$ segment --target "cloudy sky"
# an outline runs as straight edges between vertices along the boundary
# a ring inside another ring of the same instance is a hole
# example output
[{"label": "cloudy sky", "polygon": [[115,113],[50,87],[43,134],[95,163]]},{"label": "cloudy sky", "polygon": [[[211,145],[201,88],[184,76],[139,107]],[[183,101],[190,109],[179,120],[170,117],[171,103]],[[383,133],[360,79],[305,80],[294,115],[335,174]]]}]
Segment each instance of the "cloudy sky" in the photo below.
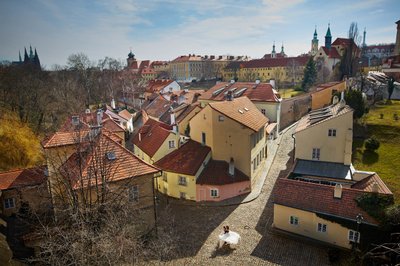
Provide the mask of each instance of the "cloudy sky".
[{"label": "cloudy sky", "polygon": [[396,26],[394,22],[400,19],[400,0],[345,0],[341,1],[285,0],[101,0],[94,1],[84,0],[71,0],[67,1],[57,0],[0,0],[0,60],[17,60],[19,50],[23,53],[24,46],[32,45],[37,48],[42,64],[49,68],[54,64],[65,65],[68,55],[80,52],[87,54],[93,61],[107,56],[124,61],[131,48],[137,59],[164,60],[171,60],[182,54],[248,55],[255,59],[271,51],[274,40],[279,50],[283,41],[286,54],[296,55],[310,51],[311,39],[316,25],[320,44],[323,43],[328,23],[330,23],[333,37],[346,37],[350,22],[357,22],[361,33],[366,26],[367,32],[367,44],[394,42],[396,37]]}]

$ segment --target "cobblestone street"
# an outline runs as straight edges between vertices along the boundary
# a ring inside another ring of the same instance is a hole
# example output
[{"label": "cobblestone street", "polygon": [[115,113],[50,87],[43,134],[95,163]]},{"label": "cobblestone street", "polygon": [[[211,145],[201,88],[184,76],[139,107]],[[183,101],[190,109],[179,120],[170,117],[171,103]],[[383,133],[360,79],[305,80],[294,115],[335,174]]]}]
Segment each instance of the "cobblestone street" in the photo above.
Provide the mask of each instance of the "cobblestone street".
[{"label": "cobblestone street", "polygon": [[[280,145],[259,197],[253,201],[240,205],[220,207],[200,206],[194,204],[183,204],[178,200],[169,200],[169,204],[175,217],[175,222],[180,235],[178,243],[180,251],[173,260],[165,262],[166,265],[329,265],[326,248],[278,234],[272,229],[273,214],[272,193],[276,179],[286,175],[291,162],[290,156],[293,149],[292,128],[283,134]],[[237,232],[242,236],[241,243],[234,249],[223,248],[217,250],[218,236],[221,232],[224,225],[229,225],[232,230]]]}]

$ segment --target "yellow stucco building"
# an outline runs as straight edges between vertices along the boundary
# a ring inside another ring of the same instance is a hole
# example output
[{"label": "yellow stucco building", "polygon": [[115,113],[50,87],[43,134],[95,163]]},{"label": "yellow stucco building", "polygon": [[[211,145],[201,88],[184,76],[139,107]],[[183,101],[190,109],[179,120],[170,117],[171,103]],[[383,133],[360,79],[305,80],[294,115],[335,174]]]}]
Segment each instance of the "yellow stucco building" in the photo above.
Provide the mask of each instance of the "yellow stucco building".
[{"label": "yellow stucco building", "polygon": [[323,108],[312,111],[300,120],[293,135],[295,146],[295,162],[287,178],[279,179],[275,186],[274,209],[274,228],[315,239],[332,245],[350,249],[355,243],[364,242],[371,232],[378,230],[379,222],[372,217],[358,205],[357,200],[361,195],[376,193],[392,198],[392,194],[376,172],[357,171],[351,164],[353,128],[353,111],[342,99],[339,103]]},{"label": "yellow stucco building", "polygon": [[332,99],[334,94],[338,92],[342,92],[346,90],[346,81],[343,81],[339,82],[332,82],[318,85],[315,91],[311,93],[311,109],[313,110],[321,108],[328,106],[332,104]]},{"label": "yellow stucco building", "polygon": [[342,102],[325,108],[312,111],[300,120],[297,126],[294,134],[295,144],[295,158],[297,159],[322,161],[327,162],[340,163],[346,165],[351,165],[353,126],[353,110]]},{"label": "yellow stucco building", "polygon": [[192,139],[211,148],[213,159],[228,162],[232,159],[235,167],[241,171],[253,181],[256,176],[260,174],[261,166],[267,155],[266,128],[268,120],[247,97],[242,97],[220,102],[213,102],[204,107],[198,114],[191,119],[190,124],[190,135]]},{"label": "yellow stucco building", "polygon": [[179,133],[173,130],[173,127],[164,123],[155,120],[150,117],[143,126],[138,131],[133,138],[134,150],[134,154],[149,164],[153,164],[157,161],[164,157],[164,156],[178,148],[179,144]]},{"label": "yellow stucco building", "polygon": [[155,163],[156,166],[163,170],[163,175],[157,179],[157,189],[164,194],[172,197],[191,200],[196,200],[196,181],[211,158],[211,150],[210,148],[192,140],[189,140],[178,149],[164,157]]}]

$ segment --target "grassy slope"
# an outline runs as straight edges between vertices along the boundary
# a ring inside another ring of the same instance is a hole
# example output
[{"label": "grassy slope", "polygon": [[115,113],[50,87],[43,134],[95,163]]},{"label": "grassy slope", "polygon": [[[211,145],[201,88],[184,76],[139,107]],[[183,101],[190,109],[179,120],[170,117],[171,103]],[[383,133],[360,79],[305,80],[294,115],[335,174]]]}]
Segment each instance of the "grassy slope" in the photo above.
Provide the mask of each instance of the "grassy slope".
[{"label": "grassy slope", "polygon": [[[392,105],[379,105],[371,109],[369,113],[363,119],[367,125],[368,135],[374,135],[380,142],[380,147],[375,153],[364,150],[364,140],[355,139],[353,143],[353,163],[356,169],[362,170],[373,171],[378,173],[395,195],[395,200],[400,203],[400,119],[396,121],[392,116],[396,113],[400,116],[400,102],[392,102]],[[380,113],[384,114],[383,119],[380,118]]]}]

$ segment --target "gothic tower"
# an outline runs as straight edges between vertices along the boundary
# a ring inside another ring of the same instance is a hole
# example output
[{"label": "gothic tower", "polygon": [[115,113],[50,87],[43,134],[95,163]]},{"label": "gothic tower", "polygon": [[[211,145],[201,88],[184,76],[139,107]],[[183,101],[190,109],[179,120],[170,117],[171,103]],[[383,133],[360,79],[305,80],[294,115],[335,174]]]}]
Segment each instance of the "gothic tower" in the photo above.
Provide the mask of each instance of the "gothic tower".
[{"label": "gothic tower", "polygon": [[327,32],[325,36],[325,47],[329,49],[331,48],[332,38],[332,37],[330,29],[330,24],[328,24],[328,27]]},{"label": "gothic tower", "polygon": [[314,56],[317,54],[318,50],[318,41],[316,27],[315,28],[314,34],[311,44],[311,55]]}]

